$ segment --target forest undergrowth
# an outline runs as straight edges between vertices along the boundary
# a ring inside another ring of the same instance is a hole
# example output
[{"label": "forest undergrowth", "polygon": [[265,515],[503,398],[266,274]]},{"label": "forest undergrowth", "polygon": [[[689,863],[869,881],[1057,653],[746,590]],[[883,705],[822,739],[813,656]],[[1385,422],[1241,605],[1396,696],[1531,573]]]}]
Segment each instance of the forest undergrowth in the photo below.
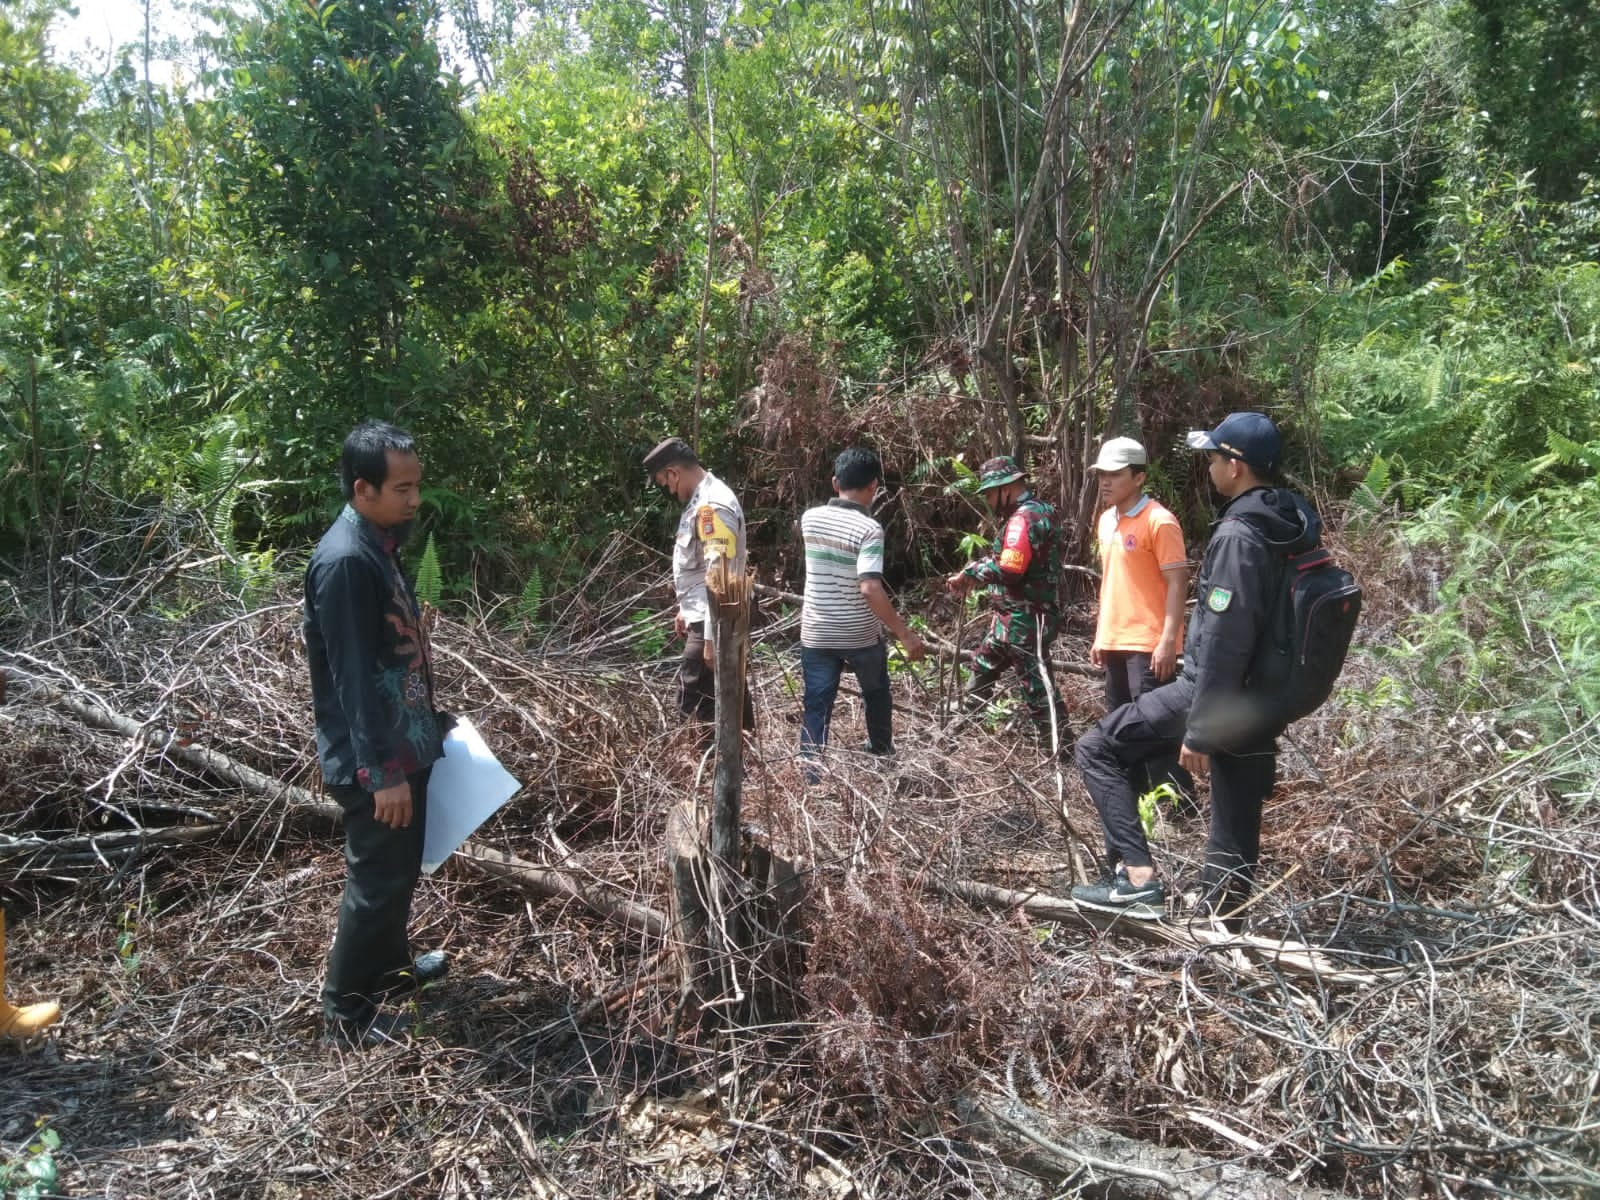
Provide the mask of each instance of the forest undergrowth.
[{"label": "forest undergrowth", "polygon": [[[1450,554],[1381,517],[1334,538],[1368,589],[1364,626],[1337,699],[1286,737],[1247,937],[1230,939],[1178,912],[1158,936],[1083,921],[1063,898],[1098,846],[1099,825],[1073,768],[1059,769],[1005,717],[955,719],[953,658],[895,671],[899,754],[888,764],[837,750],[808,787],[795,760],[799,713],[794,612],[770,597],[756,620],[751,679],[760,724],[748,757],[744,820],[802,872],[805,963],[783,1020],[713,1033],[676,1024],[670,928],[605,920],[580,891],[666,914],[663,822],[675,800],[708,791],[710,773],[674,723],[667,624],[661,555],[621,536],[598,552],[581,587],[542,600],[536,625],[511,604],[448,605],[434,632],[442,705],[475,721],[525,788],[475,841],[564,875],[576,890],[553,900],[455,858],[418,890],[415,939],[453,953],[451,976],[415,997],[416,1036],[396,1048],[346,1055],[319,1045],[316,997],[342,876],[337,828],[295,789],[316,786],[293,575],[266,589],[209,544],[204,521],[135,526],[3,583],[0,842],[12,999],[59,997],[66,1017],[45,1045],[0,1049],[0,1164],[50,1155],[68,1196],[746,1196],[1347,1195],[1576,1197],[1600,1190],[1596,1123],[1600,972],[1600,811],[1572,780],[1600,755],[1593,719],[1554,739],[1444,695],[1445,660],[1417,652],[1417,626],[1439,607]],[[1099,716],[1080,611],[1056,649],[1070,734]],[[1157,853],[1180,893],[1194,886],[1204,848],[1204,822],[1158,811]],[[283,785],[267,795],[197,764],[208,748]],[[996,1119],[1034,1130],[1031,1159],[995,1136]],[[835,741],[853,746],[860,705],[845,687]],[[910,595],[946,643],[959,633],[945,610]],[[1220,1190],[1217,1163],[1244,1173]]]}]

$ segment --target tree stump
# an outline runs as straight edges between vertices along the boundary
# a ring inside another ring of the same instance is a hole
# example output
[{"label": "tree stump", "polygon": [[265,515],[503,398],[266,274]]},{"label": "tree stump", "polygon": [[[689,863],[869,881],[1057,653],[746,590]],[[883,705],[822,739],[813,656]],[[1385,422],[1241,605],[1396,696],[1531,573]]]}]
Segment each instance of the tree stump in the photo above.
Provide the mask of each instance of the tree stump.
[{"label": "tree stump", "polygon": [[669,815],[666,835],[672,906],[671,936],[678,965],[679,999],[674,1025],[724,1026],[773,1020],[789,1013],[799,968],[799,941],[791,934],[804,889],[794,867],[760,843],[757,833],[741,826],[744,747],[741,725],[749,634],[750,578],[730,572],[726,559],[716,558],[708,574],[708,591],[715,613],[716,716],[714,726],[715,762],[709,815],[696,796],[680,801]]}]

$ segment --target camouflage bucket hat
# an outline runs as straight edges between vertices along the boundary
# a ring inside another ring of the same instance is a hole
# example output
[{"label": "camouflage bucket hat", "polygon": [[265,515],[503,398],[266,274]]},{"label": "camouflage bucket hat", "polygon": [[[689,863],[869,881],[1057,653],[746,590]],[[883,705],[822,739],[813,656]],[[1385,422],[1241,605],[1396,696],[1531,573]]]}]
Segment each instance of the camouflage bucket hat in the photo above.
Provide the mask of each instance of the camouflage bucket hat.
[{"label": "camouflage bucket hat", "polygon": [[983,492],[1024,478],[1024,473],[1011,456],[1002,455],[987,460],[981,465],[978,491]]}]

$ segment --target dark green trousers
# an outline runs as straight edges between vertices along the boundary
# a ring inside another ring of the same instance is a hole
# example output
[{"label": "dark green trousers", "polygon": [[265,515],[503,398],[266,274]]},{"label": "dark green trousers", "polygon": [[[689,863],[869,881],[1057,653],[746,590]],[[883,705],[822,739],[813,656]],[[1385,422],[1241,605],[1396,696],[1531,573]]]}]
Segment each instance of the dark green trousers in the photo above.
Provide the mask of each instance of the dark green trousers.
[{"label": "dark green trousers", "polygon": [[421,866],[426,814],[426,795],[430,769],[409,776],[414,811],[409,827],[396,830],[375,819],[372,794],[357,786],[335,786],[328,789],[344,811],[346,879],[322,994],[324,1018],[364,1023],[372,1018],[383,995],[401,983],[413,962],[408,935],[410,907]]},{"label": "dark green trousers", "polygon": [[1041,664],[1041,657],[1047,658],[1059,624],[1057,614],[1047,613],[1040,617],[1026,611],[997,613],[987,634],[974,654],[968,695],[978,702],[988,704],[1001,673],[1014,667],[1023,682],[1026,706],[1035,725],[1049,743],[1052,704],[1063,738],[1065,713],[1058,688]]}]

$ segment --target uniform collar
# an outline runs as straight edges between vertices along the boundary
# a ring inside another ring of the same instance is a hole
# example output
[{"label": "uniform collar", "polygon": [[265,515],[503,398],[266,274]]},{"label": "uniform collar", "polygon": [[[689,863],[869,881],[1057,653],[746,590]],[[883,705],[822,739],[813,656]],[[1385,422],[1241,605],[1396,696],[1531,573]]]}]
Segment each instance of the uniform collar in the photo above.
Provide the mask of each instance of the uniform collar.
[{"label": "uniform collar", "polygon": [[1151,498],[1148,494],[1142,494],[1134,506],[1125,512],[1118,510],[1118,519],[1136,516],[1150,502]]},{"label": "uniform collar", "polygon": [[685,507],[692,508],[697,507],[703,496],[716,482],[716,478],[711,471],[706,470],[697,484]]}]

